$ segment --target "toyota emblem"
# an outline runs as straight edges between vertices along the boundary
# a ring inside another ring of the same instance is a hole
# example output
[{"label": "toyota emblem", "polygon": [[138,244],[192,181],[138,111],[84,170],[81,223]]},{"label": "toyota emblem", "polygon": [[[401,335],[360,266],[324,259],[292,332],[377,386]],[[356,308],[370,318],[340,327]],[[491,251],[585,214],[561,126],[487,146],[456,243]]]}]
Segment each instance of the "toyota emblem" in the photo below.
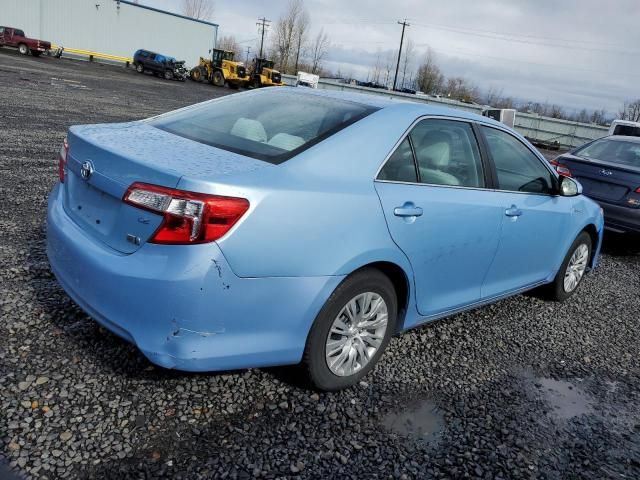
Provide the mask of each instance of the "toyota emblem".
[{"label": "toyota emblem", "polygon": [[93,173],[94,169],[92,164],[90,161],[86,161],[82,163],[80,171],[81,175],[81,176],[85,181],[89,179]]}]

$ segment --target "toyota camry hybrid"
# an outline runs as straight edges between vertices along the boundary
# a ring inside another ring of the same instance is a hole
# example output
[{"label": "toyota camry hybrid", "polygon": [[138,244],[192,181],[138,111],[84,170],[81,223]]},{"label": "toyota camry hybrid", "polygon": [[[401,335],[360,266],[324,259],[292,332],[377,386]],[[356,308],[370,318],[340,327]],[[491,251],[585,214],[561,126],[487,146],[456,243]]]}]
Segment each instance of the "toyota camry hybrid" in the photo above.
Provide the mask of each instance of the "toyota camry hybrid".
[{"label": "toyota camry hybrid", "polygon": [[389,100],[381,97],[304,89],[284,88],[235,94],[136,122],[71,127],[59,157],[59,179],[49,197],[47,253],[53,272],[70,297],[98,323],[136,345],[150,361],[163,367],[191,371],[210,371],[301,363],[316,388],[332,391],[355,384],[378,362],[391,336],[421,324],[538,287],[551,299],[563,300],[575,292],[585,273],[596,266],[603,230],[601,207],[582,195],[578,181],[558,174],[525,139],[499,122],[461,111]]}]

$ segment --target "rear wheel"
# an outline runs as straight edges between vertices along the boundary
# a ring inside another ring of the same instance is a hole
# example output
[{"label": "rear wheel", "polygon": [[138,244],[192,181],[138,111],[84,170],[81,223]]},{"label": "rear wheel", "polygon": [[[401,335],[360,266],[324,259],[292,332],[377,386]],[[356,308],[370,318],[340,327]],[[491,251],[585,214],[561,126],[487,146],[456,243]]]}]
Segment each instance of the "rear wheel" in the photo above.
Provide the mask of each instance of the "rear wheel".
[{"label": "rear wheel", "polygon": [[216,86],[220,87],[224,87],[225,82],[223,74],[219,71],[217,70],[213,72],[212,79],[212,83]]},{"label": "rear wheel", "polygon": [[591,258],[592,246],[592,241],[590,235],[586,232],[582,232],[573,243],[568,252],[563,263],[554,280],[547,288],[547,295],[550,299],[558,301],[563,301],[573,295],[582,281],[587,270],[589,262]]},{"label": "rear wheel", "polygon": [[138,63],[136,66],[136,71],[141,74],[144,73],[144,67],[142,63]]},{"label": "rear wheel", "polygon": [[29,51],[29,50],[26,44],[21,44],[23,43],[19,44],[18,49],[19,53],[23,55],[28,55]]},{"label": "rear wheel", "polygon": [[387,276],[375,269],[363,269],[353,274],[342,282],[327,301],[315,320],[307,341],[303,359],[310,381],[316,388],[329,391],[338,390],[354,385],[372,369],[382,354],[396,328],[397,308],[397,299],[393,285]]}]

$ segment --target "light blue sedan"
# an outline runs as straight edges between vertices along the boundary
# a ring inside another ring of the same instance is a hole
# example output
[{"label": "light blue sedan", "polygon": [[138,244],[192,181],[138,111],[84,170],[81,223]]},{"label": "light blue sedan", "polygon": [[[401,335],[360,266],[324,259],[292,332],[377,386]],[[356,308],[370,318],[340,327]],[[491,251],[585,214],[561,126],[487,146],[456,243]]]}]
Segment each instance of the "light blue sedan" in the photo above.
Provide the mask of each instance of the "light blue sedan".
[{"label": "light blue sedan", "polygon": [[195,372],[302,363],[312,383],[319,389],[334,390],[353,385],[372,369],[393,335],[427,322],[541,286],[549,297],[562,301],[574,293],[585,273],[596,266],[603,230],[603,215],[598,205],[583,196],[576,180],[558,175],[526,140],[500,123],[461,111],[337,92],[282,88],[239,93],[138,122],[72,127],[59,155],[59,181],[50,195],[48,211],[48,257],[58,281],[79,306],[103,326],[135,344],[151,362],[166,367]]}]

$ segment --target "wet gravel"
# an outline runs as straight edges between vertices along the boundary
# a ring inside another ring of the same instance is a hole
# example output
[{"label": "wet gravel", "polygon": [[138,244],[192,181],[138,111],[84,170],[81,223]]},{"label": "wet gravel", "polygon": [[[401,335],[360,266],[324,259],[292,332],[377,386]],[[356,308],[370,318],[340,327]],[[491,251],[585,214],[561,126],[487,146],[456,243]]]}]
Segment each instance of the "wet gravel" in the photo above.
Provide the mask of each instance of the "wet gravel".
[{"label": "wet gravel", "polygon": [[119,68],[45,58],[25,58],[0,50],[0,454],[14,472],[29,478],[252,478],[514,478],[640,478],[640,297],[640,250],[637,240],[608,236],[600,268],[586,279],[576,296],[564,304],[547,303],[527,294],[420,328],[393,340],[378,367],[358,387],[335,394],[318,394],[301,385],[296,368],[259,369],[219,374],[187,374],[154,368],[136,349],[98,326],[75,306],[53,279],[46,260],[44,221],[47,195],[57,176],[56,154],[68,125],[136,119],[229,92],[206,85],[172,83]]}]

